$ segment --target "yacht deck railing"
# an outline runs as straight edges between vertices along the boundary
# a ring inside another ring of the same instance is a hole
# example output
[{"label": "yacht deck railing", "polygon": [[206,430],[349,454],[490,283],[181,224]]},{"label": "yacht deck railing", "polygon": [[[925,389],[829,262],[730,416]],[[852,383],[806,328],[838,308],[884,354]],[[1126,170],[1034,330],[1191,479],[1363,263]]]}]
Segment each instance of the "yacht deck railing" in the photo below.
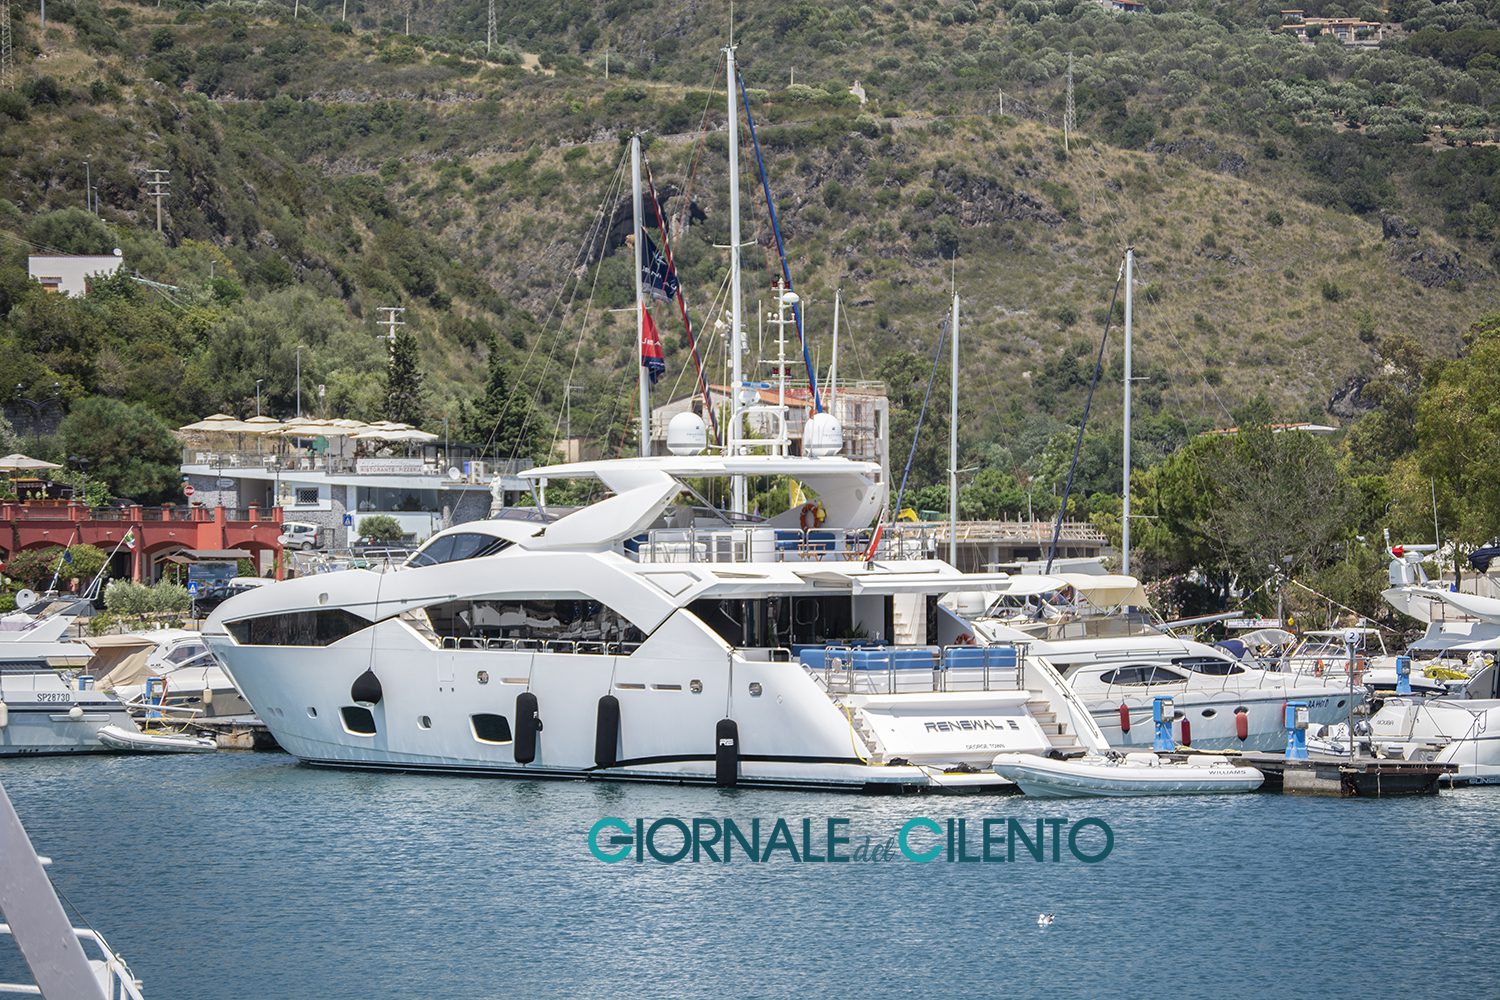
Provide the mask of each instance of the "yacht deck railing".
[{"label": "yacht deck railing", "polygon": [[[92,944],[98,948],[102,957],[88,960],[97,977],[102,991],[107,1000],[144,1000],[139,982],[135,980],[126,964],[109,946],[102,936],[92,929],[74,927],[73,931],[82,943]],[[0,994],[23,995],[43,995],[40,987],[35,984],[0,982]],[[15,935],[9,923],[0,923],[0,935],[7,936]]]},{"label": "yacht deck railing", "polygon": [[804,647],[798,656],[803,666],[831,694],[891,694],[972,691],[1009,691],[1024,690],[1028,643],[1018,642],[980,646],[963,645],[902,647],[896,646],[853,647],[843,646]]}]

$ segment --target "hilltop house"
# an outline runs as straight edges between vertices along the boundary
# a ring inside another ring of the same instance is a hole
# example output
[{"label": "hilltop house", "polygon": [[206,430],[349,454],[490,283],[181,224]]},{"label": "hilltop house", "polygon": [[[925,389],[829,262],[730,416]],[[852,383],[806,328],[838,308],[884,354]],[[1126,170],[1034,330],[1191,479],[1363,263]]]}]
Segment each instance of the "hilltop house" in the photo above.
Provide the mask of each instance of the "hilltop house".
[{"label": "hilltop house", "polygon": [[1353,18],[1331,18],[1307,17],[1301,9],[1287,9],[1280,12],[1284,23],[1279,26],[1279,31],[1292,34],[1305,44],[1314,44],[1322,34],[1327,33],[1347,46],[1363,48],[1374,48],[1393,35],[1396,26]]}]

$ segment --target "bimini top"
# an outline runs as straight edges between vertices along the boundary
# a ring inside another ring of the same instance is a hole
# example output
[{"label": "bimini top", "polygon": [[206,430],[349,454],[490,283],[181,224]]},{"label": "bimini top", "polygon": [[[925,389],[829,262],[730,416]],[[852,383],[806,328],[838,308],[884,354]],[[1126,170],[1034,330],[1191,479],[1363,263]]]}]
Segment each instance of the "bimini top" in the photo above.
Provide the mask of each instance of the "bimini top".
[{"label": "bimini top", "polygon": [[[671,501],[687,480],[737,477],[792,477],[818,499],[826,526],[862,529],[872,524],[885,504],[887,492],[879,464],[840,457],[696,455],[602,460],[535,467],[518,474],[542,487],[554,480],[597,479],[616,494],[617,502],[629,495],[651,498],[646,505],[661,508]],[[797,507],[765,519],[768,526],[796,525],[800,519]],[[589,508],[561,520],[546,532],[548,536],[557,535],[564,522],[582,523]],[[615,503],[621,509],[629,504]],[[655,496],[659,490],[668,495]]]}]

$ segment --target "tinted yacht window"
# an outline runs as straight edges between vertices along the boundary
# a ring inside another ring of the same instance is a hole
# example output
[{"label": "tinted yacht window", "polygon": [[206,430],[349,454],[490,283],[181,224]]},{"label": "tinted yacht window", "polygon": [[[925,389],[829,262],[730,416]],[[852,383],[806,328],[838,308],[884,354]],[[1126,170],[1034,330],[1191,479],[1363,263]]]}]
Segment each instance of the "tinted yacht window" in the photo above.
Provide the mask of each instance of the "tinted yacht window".
[{"label": "tinted yacht window", "polygon": [[1184,680],[1183,675],[1165,667],[1149,664],[1121,667],[1101,674],[1099,679],[1106,684],[1135,685],[1149,686],[1155,684],[1168,684]]},{"label": "tinted yacht window", "polygon": [[371,622],[343,609],[319,609],[321,610],[269,615],[226,623],[226,628],[240,645],[288,646],[327,646],[369,626]]},{"label": "tinted yacht window", "polygon": [[1174,664],[1196,673],[1215,676],[1226,676],[1245,672],[1243,667],[1229,660],[1215,657],[1189,657],[1173,659]]},{"label": "tinted yacht window", "polygon": [[543,643],[641,643],[645,634],[618,612],[592,599],[580,597],[572,599],[502,598],[451,601],[429,606],[425,610],[435,633],[446,640],[510,640]]},{"label": "tinted yacht window", "polygon": [[490,535],[473,532],[462,532],[433,539],[408,560],[408,566],[415,567],[432,565],[492,555],[502,551],[510,545],[510,541]]}]

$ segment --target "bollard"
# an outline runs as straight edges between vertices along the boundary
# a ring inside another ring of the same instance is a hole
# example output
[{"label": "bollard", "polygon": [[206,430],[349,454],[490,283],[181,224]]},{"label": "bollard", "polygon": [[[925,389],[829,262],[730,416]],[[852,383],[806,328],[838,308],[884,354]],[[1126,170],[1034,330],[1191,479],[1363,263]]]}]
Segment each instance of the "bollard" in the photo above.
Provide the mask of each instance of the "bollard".
[{"label": "bollard", "polygon": [[1286,702],[1284,723],[1288,733],[1287,747],[1285,756],[1289,760],[1308,760],[1308,752],[1306,744],[1306,731],[1308,724],[1308,711],[1305,701]]},{"label": "bollard", "polygon": [[1171,696],[1156,696],[1153,701],[1152,715],[1154,726],[1153,750],[1159,752],[1170,752],[1176,749],[1171,733],[1171,725],[1174,713],[1174,704]]},{"label": "bollard", "polygon": [[1410,681],[1411,671],[1411,658],[1407,656],[1397,656],[1396,661],[1396,670],[1397,678],[1396,695],[1412,695],[1412,690]]}]

